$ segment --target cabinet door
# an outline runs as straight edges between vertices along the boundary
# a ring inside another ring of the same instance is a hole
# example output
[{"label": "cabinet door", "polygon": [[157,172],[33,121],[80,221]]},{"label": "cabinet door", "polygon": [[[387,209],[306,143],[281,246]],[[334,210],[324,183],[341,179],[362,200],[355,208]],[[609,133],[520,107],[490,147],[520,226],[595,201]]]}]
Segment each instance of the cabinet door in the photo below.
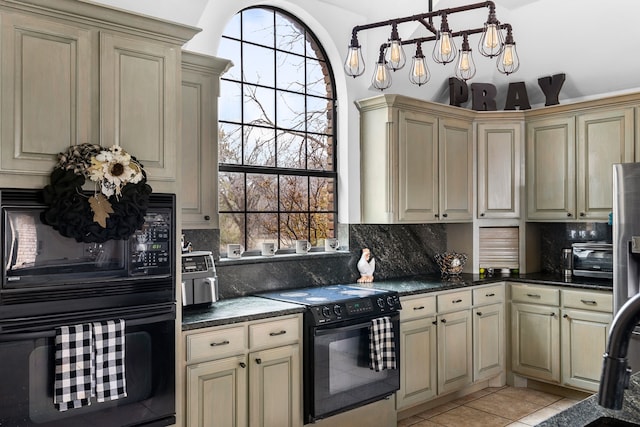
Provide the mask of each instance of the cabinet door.
[{"label": "cabinet door", "polygon": [[91,122],[92,112],[97,112],[97,106],[92,105],[92,58],[91,53],[92,35],[89,30],[73,27],[49,20],[9,13],[2,14],[1,37],[2,80],[1,129],[1,172],[22,175],[12,179],[10,175],[3,175],[3,186],[25,186],[25,181],[39,175],[38,186],[49,181],[49,175],[57,161],[57,154],[72,145],[89,142],[98,143],[91,135]]},{"label": "cabinet door", "polygon": [[527,198],[528,202],[527,215],[528,220],[565,220],[575,218],[575,184],[576,180],[575,167],[575,121],[573,117],[561,118],[537,121],[528,125],[526,146]]},{"label": "cabinet door", "polygon": [[176,118],[180,113],[177,103],[177,94],[180,87],[179,54],[175,47],[150,40],[125,37],[115,34],[100,32],[100,102],[101,144],[108,146],[115,144],[121,145],[138,159],[143,165],[154,190],[175,189],[161,182],[175,182],[177,177],[177,154],[176,145],[180,135]]},{"label": "cabinet door", "polygon": [[512,371],[533,378],[556,382],[560,382],[560,342],[559,307],[516,303],[512,303],[511,314],[512,348]]},{"label": "cabinet door", "polygon": [[504,364],[505,351],[504,302],[480,307],[473,309],[473,323],[474,381],[488,379],[501,373],[504,369]]},{"label": "cabinet door", "polygon": [[250,404],[249,417],[251,426],[274,427],[294,427],[303,425],[301,401],[302,389],[299,346],[295,344],[251,353],[249,354],[250,371],[249,400]]},{"label": "cabinet door", "polygon": [[634,162],[634,119],[633,108],[625,109],[578,115],[577,120],[577,210],[579,219],[600,220],[607,220],[613,206],[612,197],[612,165],[616,163]]},{"label": "cabinet door", "polygon": [[562,310],[562,383],[566,385],[576,387],[594,392],[598,390],[602,365],[602,356],[605,352],[612,315],[603,313],[577,310]]},{"label": "cabinet door", "polygon": [[472,221],[473,187],[473,139],[472,124],[466,121],[451,119],[440,119],[439,130],[439,219],[446,221]]},{"label": "cabinet door", "polygon": [[510,124],[478,124],[478,179],[477,183],[478,207],[478,218],[520,218],[520,210],[521,167],[522,135],[520,122]]},{"label": "cabinet door", "polygon": [[402,222],[417,222],[432,221],[438,217],[438,120],[426,114],[400,110],[398,124],[398,191],[398,220]]},{"label": "cabinet door", "polygon": [[224,359],[187,366],[187,377],[186,414],[188,427],[242,427],[247,426],[247,379],[246,356],[242,355]]},{"label": "cabinet door", "polygon": [[436,375],[437,363],[437,352],[435,316],[400,323],[400,368],[401,372],[400,389],[396,394],[396,406],[398,410],[402,408],[412,406],[430,399],[436,395],[437,379]]},{"label": "cabinet door", "polygon": [[438,328],[438,373],[438,394],[443,394],[460,389],[472,382],[472,331],[471,310],[463,310],[437,316]]}]

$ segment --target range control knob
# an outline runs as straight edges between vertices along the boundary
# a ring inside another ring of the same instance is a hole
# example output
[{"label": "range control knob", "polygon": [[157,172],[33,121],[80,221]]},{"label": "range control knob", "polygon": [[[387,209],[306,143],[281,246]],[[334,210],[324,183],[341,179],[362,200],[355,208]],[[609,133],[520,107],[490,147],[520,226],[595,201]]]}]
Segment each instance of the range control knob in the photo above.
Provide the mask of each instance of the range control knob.
[{"label": "range control knob", "polygon": [[377,300],[377,304],[380,308],[384,308],[385,306],[385,300],[384,302],[383,298],[378,298]]},{"label": "range control knob", "polygon": [[395,304],[395,300],[393,296],[388,296],[387,299],[387,303],[389,307],[394,307]]},{"label": "range control knob", "polygon": [[341,306],[336,304],[333,309],[334,313],[338,316],[341,316],[342,314],[342,308]]},{"label": "range control knob", "polygon": [[325,306],[323,307],[322,308],[322,312],[323,316],[329,318],[331,315],[331,311],[329,307]]}]

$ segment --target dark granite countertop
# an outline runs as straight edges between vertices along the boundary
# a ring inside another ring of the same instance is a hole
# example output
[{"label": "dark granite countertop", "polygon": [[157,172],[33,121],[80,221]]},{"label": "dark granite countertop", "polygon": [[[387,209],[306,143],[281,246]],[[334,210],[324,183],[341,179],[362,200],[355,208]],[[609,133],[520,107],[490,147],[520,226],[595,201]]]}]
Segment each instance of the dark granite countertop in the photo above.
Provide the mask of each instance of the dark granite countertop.
[{"label": "dark granite countertop", "polygon": [[211,307],[205,308],[183,308],[182,325],[182,330],[185,331],[214,326],[218,326],[290,314],[301,313],[304,311],[304,307],[300,305],[250,296],[237,298],[226,299],[215,302]]},{"label": "dark granite countertop", "polygon": [[[535,273],[518,276],[501,276],[483,277],[471,274],[463,274],[458,277],[444,279],[438,274],[430,274],[378,281],[367,284],[351,283],[357,286],[396,291],[402,296],[448,290],[478,285],[495,283],[505,281],[581,288],[599,290],[612,290],[611,281],[587,278],[579,278],[565,279],[561,274],[541,273]],[[275,301],[251,296],[220,300],[207,308],[187,308],[183,310],[182,331],[217,326],[295,313],[300,313],[304,311],[304,307],[295,304]]]},{"label": "dark granite countertop", "polygon": [[[639,425],[640,421],[640,374],[636,373],[631,377],[629,389],[625,391],[622,410],[617,411],[606,409],[597,404],[597,395],[595,394],[565,410],[537,425],[537,427],[583,427],[596,420],[602,417],[606,417],[629,422]],[[602,424],[605,425],[615,425],[613,424]]]}]

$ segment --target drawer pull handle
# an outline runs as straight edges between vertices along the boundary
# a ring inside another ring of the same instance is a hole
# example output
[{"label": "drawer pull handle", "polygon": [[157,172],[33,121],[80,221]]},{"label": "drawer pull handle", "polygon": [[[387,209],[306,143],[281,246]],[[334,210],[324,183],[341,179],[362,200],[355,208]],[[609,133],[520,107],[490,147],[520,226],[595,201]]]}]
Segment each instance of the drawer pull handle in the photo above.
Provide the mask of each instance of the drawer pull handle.
[{"label": "drawer pull handle", "polygon": [[272,337],[286,334],[286,330],[282,330],[278,332],[272,332],[268,335],[272,336]]},{"label": "drawer pull handle", "polygon": [[538,294],[533,294],[527,293],[526,295],[531,298],[540,298],[542,297]]},{"label": "drawer pull handle", "polygon": [[422,310],[426,308],[423,306],[419,306],[417,307],[413,307],[413,310]]},{"label": "drawer pull handle", "polygon": [[591,305],[592,306],[597,305],[597,302],[594,300],[587,300],[581,299],[581,302],[587,305]]},{"label": "drawer pull handle", "polygon": [[257,364],[261,364],[262,362],[261,358],[256,358],[255,360]]},{"label": "drawer pull handle", "polygon": [[488,293],[484,296],[488,297],[492,297],[495,296],[495,293]]},{"label": "drawer pull handle", "polygon": [[477,311],[479,312],[475,313],[479,316],[482,316],[482,312]]},{"label": "drawer pull handle", "polygon": [[226,345],[230,344],[230,341],[226,340],[219,342],[214,342],[209,345],[213,347],[219,346]]},{"label": "drawer pull handle", "polygon": [[246,368],[246,364],[244,362],[240,362],[239,366],[242,368]]},{"label": "drawer pull handle", "polygon": [[462,299],[455,299],[457,300],[452,300],[452,303],[461,303],[462,301]]}]

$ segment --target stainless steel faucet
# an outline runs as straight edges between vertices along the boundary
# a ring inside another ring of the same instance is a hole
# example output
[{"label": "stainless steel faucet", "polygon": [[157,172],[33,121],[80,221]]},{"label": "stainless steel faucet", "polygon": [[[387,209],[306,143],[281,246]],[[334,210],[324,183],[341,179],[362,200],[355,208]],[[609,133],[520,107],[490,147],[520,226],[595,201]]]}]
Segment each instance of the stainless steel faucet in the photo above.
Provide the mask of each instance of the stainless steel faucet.
[{"label": "stainless steel faucet", "polygon": [[598,404],[605,408],[619,410],[623,406],[624,388],[628,388],[631,371],[627,361],[627,353],[632,332],[640,321],[640,292],[625,303],[620,309],[613,320],[609,334],[609,339],[606,352],[603,357],[603,366],[599,389]]}]

